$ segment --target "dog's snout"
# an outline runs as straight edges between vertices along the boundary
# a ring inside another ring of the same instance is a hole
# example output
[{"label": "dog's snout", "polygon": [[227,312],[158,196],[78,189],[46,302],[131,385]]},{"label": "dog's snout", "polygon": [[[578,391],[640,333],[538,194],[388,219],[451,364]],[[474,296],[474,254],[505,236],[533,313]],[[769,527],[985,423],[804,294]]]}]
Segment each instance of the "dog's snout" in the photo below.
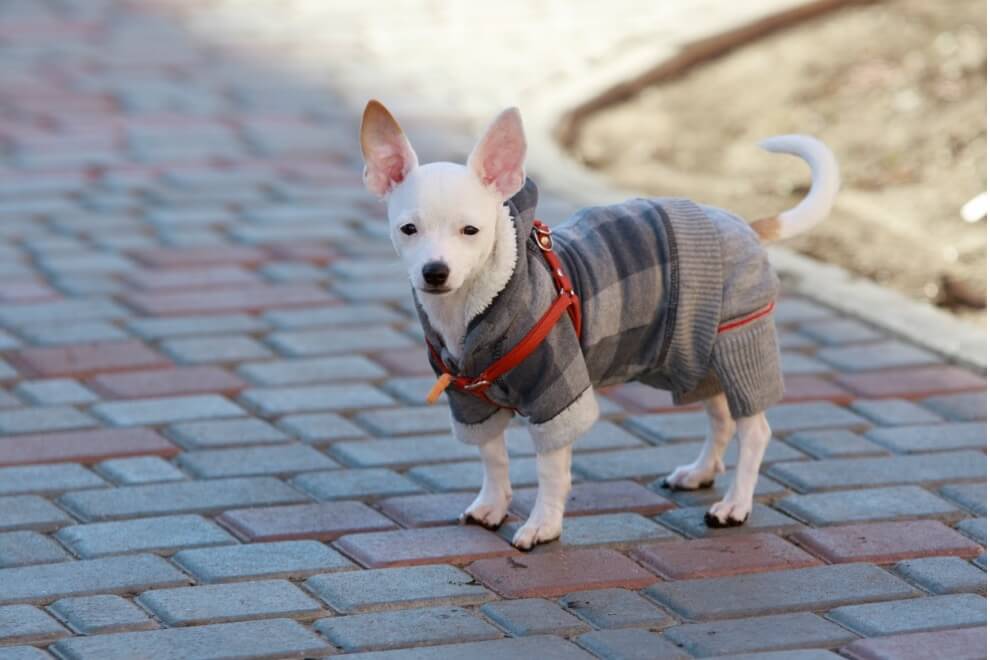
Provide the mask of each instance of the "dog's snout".
[{"label": "dog's snout", "polygon": [[441,286],[445,284],[450,273],[449,265],[441,261],[432,261],[427,263],[423,267],[422,272],[424,280],[429,286]]}]

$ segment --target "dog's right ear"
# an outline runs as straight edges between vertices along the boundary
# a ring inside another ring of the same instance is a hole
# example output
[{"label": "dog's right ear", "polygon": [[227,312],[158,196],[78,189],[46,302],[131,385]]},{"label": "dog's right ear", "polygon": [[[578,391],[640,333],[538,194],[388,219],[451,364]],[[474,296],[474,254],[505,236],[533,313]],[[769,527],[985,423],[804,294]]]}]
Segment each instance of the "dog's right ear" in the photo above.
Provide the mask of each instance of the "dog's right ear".
[{"label": "dog's right ear", "polygon": [[365,164],[363,179],[368,190],[379,197],[384,197],[418,165],[418,158],[399,125],[389,111],[378,100],[370,100],[364,110],[360,134],[360,141]]}]

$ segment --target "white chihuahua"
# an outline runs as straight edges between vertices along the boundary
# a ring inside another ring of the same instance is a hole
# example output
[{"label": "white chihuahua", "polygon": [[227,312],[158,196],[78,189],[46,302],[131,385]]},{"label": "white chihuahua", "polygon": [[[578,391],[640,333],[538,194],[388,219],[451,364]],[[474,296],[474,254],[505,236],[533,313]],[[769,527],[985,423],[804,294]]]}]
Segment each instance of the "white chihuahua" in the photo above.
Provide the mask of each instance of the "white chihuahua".
[{"label": "white chihuahua", "polygon": [[551,231],[534,218],[537,194],[524,169],[526,146],[520,114],[513,108],[499,114],[463,165],[443,161],[422,165],[394,118],[378,101],[370,101],[360,129],[367,189],[386,200],[392,242],[407,268],[438,382],[430,398],[447,389],[455,437],[479,446],[484,468],[483,487],[460,520],[496,529],[505,519],[512,498],[504,432],[514,413],[525,417],[537,451],[538,491],[534,508],[511,542],[523,551],[560,537],[571,480],[571,446],[599,417],[593,388],[634,380],[671,391],[677,403],[701,401],[711,423],[700,454],[693,463],[676,468],[665,480],[669,489],[707,488],[724,468],[722,457],[732,436],[738,434],[741,448],[735,477],[722,500],[712,505],[704,519],[712,527],[740,525],[749,517],[762,457],[772,435],[763,411],[781,399],[783,388],[772,313],[778,285],[760,241],[791,236],[818,223],[828,214],[839,188],[839,170],[829,149],[809,136],[782,136],[765,141],[766,150],[799,155],[812,167],[812,185],[808,196],[793,210],[749,224],[724,211],[677,198],[639,199],[612,206],[585,209]]}]

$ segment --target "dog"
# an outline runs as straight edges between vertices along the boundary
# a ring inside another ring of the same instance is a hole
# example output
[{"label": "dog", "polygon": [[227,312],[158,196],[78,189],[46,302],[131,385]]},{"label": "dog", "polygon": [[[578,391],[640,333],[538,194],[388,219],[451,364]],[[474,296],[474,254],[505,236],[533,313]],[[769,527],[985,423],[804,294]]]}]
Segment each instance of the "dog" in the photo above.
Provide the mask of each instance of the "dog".
[{"label": "dog", "polygon": [[779,354],[772,312],[779,285],[762,243],[798,234],[826,218],[839,189],[839,170],[830,149],[812,137],[797,135],[773,137],[761,143],[766,150],[799,156],[810,165],[813,180],[807,196],[793,209],[749,224],[726,211],[677,198],[635,199],[616,205],[584,209],[551,230],[535,219],[537,187],[525,174],[526,141],[519,111],[511,107],[497,116],[474,147],[465,165],[441,161],[422,165],[396,120],[381,103],[371,100],[364,111],[360,133],[366,188],[386,203],[391,239],[407,270],[437,381],[430,400],[447,390],[454,436],[479,448],[483,466],[483,486],[460,520],[495,530],[505,520],[512,496],[504,431],[515,414],[524,417],[537,451],[538,492],[531,513],[511,539],[516,549],[527,550],[560,537],[571,480],[572,444],[599,419],[594,389],[633,380],[671,391],[676,403],[702,402],[710,424],[699,457],[666,476],[665,487],[690,490],[709,487],[724,468],[723,455],[732,436],[738,435],[740,448],[736,474],[724,497],[704,514],[709,527],[742,525],[749,517],[762,458],[772,435],[764,411],[784,396]]}]

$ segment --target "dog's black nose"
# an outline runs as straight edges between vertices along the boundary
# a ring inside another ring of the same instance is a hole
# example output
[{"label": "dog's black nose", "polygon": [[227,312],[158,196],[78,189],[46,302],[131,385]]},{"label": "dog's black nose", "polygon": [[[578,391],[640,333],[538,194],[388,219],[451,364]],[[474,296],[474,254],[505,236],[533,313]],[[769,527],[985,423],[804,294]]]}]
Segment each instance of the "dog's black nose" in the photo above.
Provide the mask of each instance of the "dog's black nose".
[{"label": "dog's black nose", "polygon": [[447,280],[450,270],[446,263],[439,261],[432,261],[425,264],[422,270],[424,281],[431,286],[442,286]]}]

